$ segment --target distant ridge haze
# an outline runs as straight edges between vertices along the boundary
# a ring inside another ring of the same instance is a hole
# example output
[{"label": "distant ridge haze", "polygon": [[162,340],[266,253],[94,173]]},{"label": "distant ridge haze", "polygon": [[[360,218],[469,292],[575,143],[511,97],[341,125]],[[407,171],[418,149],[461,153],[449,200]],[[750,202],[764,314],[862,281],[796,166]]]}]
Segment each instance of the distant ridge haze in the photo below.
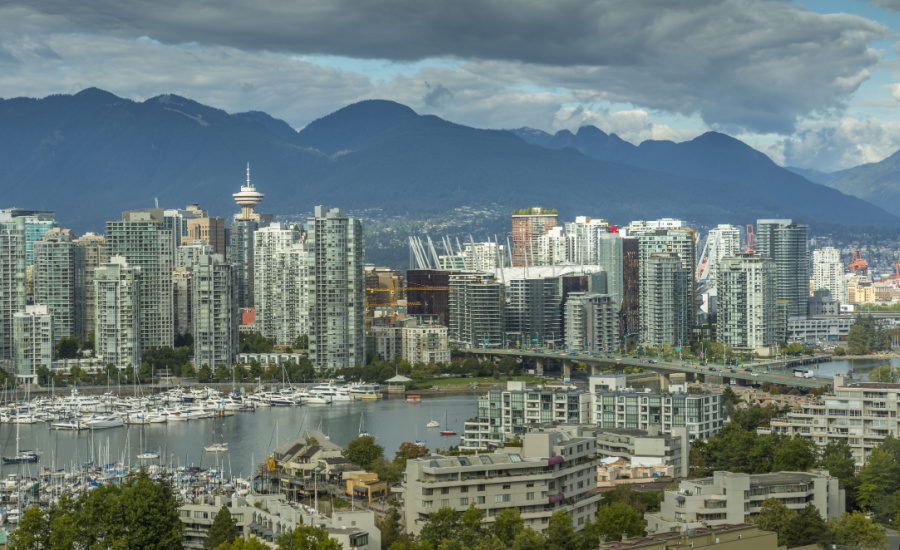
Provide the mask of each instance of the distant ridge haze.
[{"label": "distant ridge haze", "polygon": [[480,130],[417,113],[393,101],[372,100],[356,103],[320,118],[298,132],[284,122],[261,112],[231,114],[172,94],[136,102],[93,88],[74,94],[0,100],[0,177],[6,205],[56,210],[59,222],[78,231],[103,231],[106,219],[118,218],[120,211],[151,206],[158,196],[161,206],[174,209],[195,201],[216,216],[229,217],[238,210],[231,197],[244,181],[245,163],[251,162],[251,180],[266,197],[257,210],[279,214],[303,214],[319,203],[352,209],[381,208],[384,214],[427,216],[461,206],[499,205],[504,208],[540,205],[557,207],[563,219],[582,214],[606,218],[616,223],[666,216],[678,217],[701,223],[750,223],[761,217],[789,217],[815,223],[857,225],[900,225],[899,218],[865,201],[813,182],[772,162],[769,158],[738,140],[713,132],[684,143],[652,141],[635,146],[593,127],[552,135],[534,130]]}]

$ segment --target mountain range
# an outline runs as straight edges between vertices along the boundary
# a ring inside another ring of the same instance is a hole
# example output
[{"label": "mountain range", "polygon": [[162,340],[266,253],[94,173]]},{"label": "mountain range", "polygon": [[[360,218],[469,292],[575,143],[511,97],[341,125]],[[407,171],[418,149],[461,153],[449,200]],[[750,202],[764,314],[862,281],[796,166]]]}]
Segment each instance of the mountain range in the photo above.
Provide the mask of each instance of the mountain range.
[{"label": "mountain range", "polygon": [[62,225],[81,231],[103,231],[104,220],[117,218],[122,210],[149,207],[158,199],[161,206],[174,209],[196,201],[213,215],[229,218],[237,209],[231,196],[244,183],[246,162],[251,164],[251,180],[266,197],[258,210],[283,215],[306,215],[317,203],[357,210],[376,208],[386,215],[426,216],[447,212],[456,207],[494,205],[499,208],[556,207],[564,220],[580,214],[603,217],[615,223],[669,216],[701,223],[751,223],[758,218],[788,217],[815,224],[900,226],[900,218],[873,204],[809,180],[774,163],[763,154],[724,134],[710,132],[688,142],[649,141],[636,146],[593,127],[551,135],[534,129],[482,130],[455,124],[390,101],[370,100],[350,105],[317,120],[298,132],[286,123],[261,112],[230,114],[179,96],[163,95],[138,103],[92,87],[76,94],[0,100],[0,178],[7,206],[55,210]]}]

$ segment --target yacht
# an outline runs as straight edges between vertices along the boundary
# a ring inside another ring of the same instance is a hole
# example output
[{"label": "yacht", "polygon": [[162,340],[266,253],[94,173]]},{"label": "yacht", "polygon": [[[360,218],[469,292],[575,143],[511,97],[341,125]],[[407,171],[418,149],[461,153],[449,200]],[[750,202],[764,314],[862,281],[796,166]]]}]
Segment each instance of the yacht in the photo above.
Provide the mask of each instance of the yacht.
[{"label": "yacht", "polygon": [[24,463],[39,462],[39,456],[36,452],[29,450],[20,450],[12,457],[2,457],[2,461],[5,463]]},{"label": "yacht", "polygon": [[337,386],[329,383],[327,384],[322,384],[310,387],[308,391],[310,394],[314,394],[330,397],[331,402],[345,401],[349,402],[357,399],[351,394],[349,389],[344,386]]},{"label": "yacht", "polygon": [[206,452],[211,452],[215,453],[222,452],[228,452],[228,444],[224,442],[220,443],[215,443],[211,445],[204,447]]},{"label": "yacht", "polygon": [[147,451],[138,454],[137,457],[140,460],[153,460],[158,459],[160,455],[158,452]]},{"label": "yacht", "polygon": [[364,400],[373,400],[381,398],[381,390],[379,385],[375,384],[355,384],[350,387],[350,393],[355,396],[357,396]]},{"label": "yacht", "polygon": [[292,393],[275,392],[270,395],[269,400],[271,406],[296,406],[301,403],[301,399]]},{"label": "yacht", "polygon": [[68,419],[64,419],[57,422],[51,423],[50,428],[57,430],[65,430],[76,431],[84,429],[87,429],[87,427],[81,419],[77,418],[70,418]]},{"label": "yacht", "polygon": [[118,416],[114,414],[101,414],[84,421],[84,424],[87,429],[104,429],[124,426],[124,421]]}]

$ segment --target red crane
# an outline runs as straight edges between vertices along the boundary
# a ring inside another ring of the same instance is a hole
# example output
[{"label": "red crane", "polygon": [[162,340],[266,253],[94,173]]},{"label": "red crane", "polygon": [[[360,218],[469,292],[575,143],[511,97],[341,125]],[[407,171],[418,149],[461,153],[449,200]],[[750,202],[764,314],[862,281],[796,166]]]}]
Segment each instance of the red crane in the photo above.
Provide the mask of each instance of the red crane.
[{"label": "red crane", "polygon": [[752,224],[747,224],[747,253],[753,253],[755,248],[755,239],[754,228]]},{"label": "red crane", "polygon": [[860,250],[854,250],[851,261],[848,267],[851,274],[867,275],[868,265],[866,261],[862,258]]}]

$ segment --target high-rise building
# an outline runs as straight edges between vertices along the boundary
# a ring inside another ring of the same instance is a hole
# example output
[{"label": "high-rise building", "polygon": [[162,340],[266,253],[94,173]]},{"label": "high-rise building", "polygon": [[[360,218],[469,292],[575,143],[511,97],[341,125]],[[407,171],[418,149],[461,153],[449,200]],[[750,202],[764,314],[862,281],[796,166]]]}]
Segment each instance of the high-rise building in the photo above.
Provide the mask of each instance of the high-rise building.
[{"label": "high-rise building", "polygon": [[567,234],[562,226],[554,226],[542,235],[537,236],[533,241],[534,246],[528,250],[528,265],[539,266],[548,266],[572,263],[572,258],[575,254],[577,236],[573,234]]},{"label": "high-rise building", "polygon": [[314,217],[309,218],[307,223],[308,239],[310,245],[309,266],[309,343],[310,361],[319,369],[341,369],[365,363],[365,250],[362,221],[345,216],[341,209],[316,206]]},{"label": "high-rise building", "polygon": [[619,327],[620,331],[620,340],[624,346],[631,341],[636,341],[640,331],[640,318],[639,314],[640,306],[640,278],[639,243],[638,238],[622,238],[622,296]]},{"label": "high-rise building", "polygon": [[561,308],[563,299],[560,277],[549,277],[519,278],[508,280],[505,290],[505,329],[508,341],[532,342],[536,340],[543,345],[559,343],[564,339]]},{"label": "high-rise building", "polygon": [[574,222],[566,223],[564,227],[566,234],[571,236],[570,247],[570,261],[577,264],[593,265],[599,263],[599,239],[606,235],[610,234],[611,229],[608,223],[602,219],[595,219],[585,216],[577,216]]},{"label": "high-rise building", "polygon": [[107,263],[109,259],[105,236],[87,233],[73,242],[84,249],[85,293],[85,334],[90,336],[94,331],[95,308],[94,279],[95,269]]},{"label": "high-rise building", "polygon": [[602,266],[607,275],[607,292],[613,295],[617,308],[622,308],[623,292],[623,279],[624,275],[623,266],[623,244],[624,240],[621,235],[616,232],[598,232],[596,242],[596,263]]},{"label": "high-rise building", "polygon": [[277,319],[274,336],[276,343],[286,345],[292,345],[299,335],[309,335],[310,326],[309,277],[311,269],[310,262],[311,251],[308,243],[298,243],[275,252],[276,278],[281,293],[277,296]]},{"label": "high-rise building", "polygon": [[227,257],[229,262],[235,266],[235,281],[238,303],[240,308],[249,308],[254,306],[254,234],[260,227],[259,222],[255,220],[235,219],[228,230],[228,242]]},{"label": "high-rise building", "polygon": [[449,277],[455,271],[450,271],[419,269],[415,270],[411,269],[407,271],[407,310],[409,315],[422,316],[429,316],[433,315],[437,317],[439,324],[449,328]]},{"label": "high-rise building", "polygon": [[163,209],[146,209],[123,212],[122,219],[107,221],[107,242],[110,256],[123,256],[130,267],[139,267],[141,272],[140,297],[140,351],[160,347],[172,347],[174,343],[174,324],[172,278],[173,259],[172,236],[170,231],[163,229]]},{"label": "high-rise building", "polygon": [[775,280],[776,268],[774,262],[768,258],[747,254],[739,254],[720,259],[717,274],[718,279],[717,286],[718,297],[717,316],[717,340],[738,350],[751,351],[775,345],[777,329],[776,325]]},{"label": "high-rise building", "polygon": [[467,347],[497,347],[503,345],[505,324],[504,319],[505,312],[504,285],[495,278],[493,274],[481,273],[459,273],[449,275],[449,339]]},{"label": "high-rise building", "polygon": [[226,251],[226,233],[223,218],[211,217],[201,217],[203,218],[187,219],[187,235],[182,238],[182,244],[202,239],[213,249],[213,253],[223,255],[223,258]]},{"label": "high-rise building", "polygon": [[705,256],[699,258],[703,265],[698,267],[697,278],[706,283],[708,288],[715,288],[717,283],[717,267],[722,258],[733,256],[740,252],[740,228],[727,224],[719,224],[716,228],[710,229],[704,248]]},{"label": "high-rise building", "polygon": [[290,345],[300,333],[292,334],[285,325],[286,318],[294,317],[300,313],[284,311],[284,307],[291,301],[289,297],[295,296],[300,288],[307,289],[307,279],[298,280],[292,276],[297,270],[290,271],[290,263],[291,255],[285,256],[284,252],[300,242],[300,233],[297,229],[286,224],[276,223],[254,232],[254,278],[255,330],[267,338],[275,339],[277,345]]},{"label": "high-rise building", "polygon": [[108,263],[95,270],[94,280],[96,301],[95,308],[95,352],[102,357],[105,363],[123,367],[139,368],[141,357],[141,300],[142,294],[141,289],[142,277],[141,268],[129,265],[123,256],[112,256]]},{"label": "high-rise building", "polygon": [[677,347],[689,344],[693,322],[694,303],[693,296],[693,270],[685,267],[678,252],[654,252],[649,254],[642,268],[640,311],[640,341],[646,345],[660,346],[666,344]]},{"label": "high-rise building", "polygon": [[0,210],[0,223],[11,223],[16,218],[21,218],[24,223],[25,257],[26,266],[33,266],[33,243],[41,241],[45,233],[54,228],[58,227],[53,211],[24,209],[18,208],[12,208],[8,209]]},{"label": "high-rise building", "polygon": [[42,366],[50,368],[52,364],[54,348],[54,327],[53,316],[48,311],[47,307],[42,305],[26,306],[25,310],[14,314],[13,319],[14,328],[15,356],[14,371],[18,380],[33,383],[37,383],[37,369]]},{"label": "high-rise building", "polygon": [[198,368],[207,364],[211,369],[220,364],[231,365],[235,358],[238,350],[238,334],[239,314],[234,291],[233,266],[225,263],[222,254],[202,255],[193,269],[192,283],[192,312],[194,363]]},{"label": "high-rise building", "polygon": [[512,267],[521,267],[527,265],[537,265],[534,258],[538,248],[538,239],[552,228],[557,226],[557,211],[553,209],[535,207],[514,211],[512,218]]},{"label": "high-rise building", "polygon": [[0,222],[0,360],[7,362],[8,369],[12,368],[11,362],[14,358],[14,337],[13,318],[14,314],[25,310],[26,303],[25,228],[25,219],[17,217],[8,222]]},{"label": "high-rise building", "polygon": [[208,255],[216,253],[211,245],[210,245],[203,239],[197,239],[180,245],[175,251],[175,258],[174,265],[176,268],[181,267],[191,268],[197,262],[199,257],[203,255]]},{"label": "high-rise building", "polygon": [[840,251],[832,246],[813,250],[813,290],[828,289],[833,299],[847,303],[847,286],[844,271],[844,266],[840,256]]},{"label": "high-rise building", "polygon": [[[193,271],[192,267],[176,267],[173,271],[173,301],[174,323],[174,333],[176,337],[189,334],[193,334],[192,301],[192,285]],[[199,257],[194,260],[199,260]]]},{"label": "high-rise building", "polygon": [[455,265],[447,267],[458,269],[464,269],[470,271],[477,271],[492,270],[499,267],[505,267],[509,265],[506,246],[488,241],[487,242],[467,243],[464,245],[463,258],[463,266]]},{"label": "high-rise building", "polygon": [[594,352],[611,351],[617,348],[619,344],[619,333],[618,318],[619,308],[615,297],[611,294],[585,293],[570,293],[567,298],[565,309],[565,341],[567,349]]},{"label": "high-rise building", "polygon": [[188,221],[194,219],[208,216],[206,211],[199,208],[198,204],[193,204],[184,209],[166,209],[163,213],[163,228],[170,231],[172,235],[172,248],[174,250],[181,246],[185,238],[188,234]]},{"label": "high-rise building", "polygon": [[255,295],[254,286],[254,233],[272,222],[272,215],[255,212],[255,208],[262,200],[264,195],[258,192],[250,180],[250,168],[248,162],[246,185],[241,186],[241,192],[233,194],[235,202],[242,208],[241,213],[235,215],[233,220],[227,231],[227,246],[226,257],[229,263],[235,266],[235,282],[238,306],[242,308],[253,308]]},{"label": "high-rise building", "polygon": [[768,219],[757,221],[756,240],[756,252],[758,256],[771,258],[776,263],[776,299],[786,301],[788,317],[806,317],[809,294],[809,275],[808,226],[794,223],[788,219]]},{"label": "high-rise building", "polygon": [[34,292],[35,302],[44,305],[52,316],[55,325],[53,333],[55,342],[64,337],[75,337],[82,338],[86,335],[85,304],[85,248],[74,243],[74,235],[71,230],[53,229],[45,234],[42,241],[34,243]]}]

